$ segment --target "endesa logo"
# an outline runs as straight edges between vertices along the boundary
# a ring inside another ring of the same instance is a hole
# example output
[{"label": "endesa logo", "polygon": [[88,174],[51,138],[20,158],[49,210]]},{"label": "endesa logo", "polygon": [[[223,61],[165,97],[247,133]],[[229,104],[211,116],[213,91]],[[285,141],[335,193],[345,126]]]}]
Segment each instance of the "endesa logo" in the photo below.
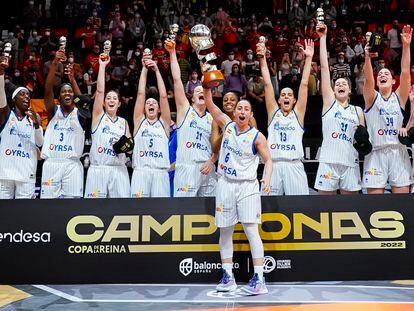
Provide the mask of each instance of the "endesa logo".
[{"label": "endesa logo", "polygon": [[189,149],[196,149],[204,151],[208,151],[208,147],[200,143],[188,141],[186,144],[186,147]]},{"label": "endesa logo", "polygon": [[160,158],[164,158],[163,154],[161,153],[163,152],[153,151],[146,151],[142,150],[139,152],[139,156],[142,157]]},{"label": "endesa logo", "polygon": [[21,150],[7,149],[5,151],[5,155],[8,156],[14,156],[24,158],[29,158],[30,160],[30,156],[28,152],[25,152]]},{"label": "endesa logo", "polygon": [[344,133],[332,132],[331,135],[332,138],[335,139],[347,141],[351,143],[352,143],[352,141],[351,137],[349,137]]},{"label": "endesa logo", "polygon": [[379,129],[377,132],[379,136],[394,136],[398,134],[398,131],[394,129]]},{"label": "endesa logo", "polygon": [[101,154],[102,153],[106,155],[107,155],[111,156],[116,157],[117,155],[112,148],[101,147],[101,146],[97,148],[97,152]]}]

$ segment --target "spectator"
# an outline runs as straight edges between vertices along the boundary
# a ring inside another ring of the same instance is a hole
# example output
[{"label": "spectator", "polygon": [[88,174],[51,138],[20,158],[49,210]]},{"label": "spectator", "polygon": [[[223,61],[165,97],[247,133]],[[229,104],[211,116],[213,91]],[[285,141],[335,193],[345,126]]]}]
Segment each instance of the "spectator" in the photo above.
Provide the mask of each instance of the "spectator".
[{"label": "spectator", "polygon": [[268,68],[272,85],[273,87],[275,96],[279,97],[279,88],[277,76],[277,65],[276,61],[272,58],[270,50],[266,50],[265,55]]},{"label": "spectator", "polygon": [[254,59],[253,49],[248,49],[246,52],[246,61],[242,61],[241,67],[242,71],[242,72],[245,76],[247,80],[251,78],[253,75],[254,71],[259,69],[259,62],[255,60]]},{"label": "spectator", "polygon": [[23,7],[23,13],[24,29],[27,34],[32,27],[36,27],[38,26],[38,22],[41,15],[38,5],[35,5],[34,0],[29,0],[27,5]]},{"label": "spectator", "polygon": [[197,19],[197,24],[203,24],[210,28],[210,30],[213,26],[212,19],[211,21],[210,17],[206,16],[206,11],[207,10],[203,9],[200,11],[200,15]]},{"label": "spectator", "polygon": [[109,30],[109,26],[106,24],[102,26],[101,31],[98,32],[97,39],[96,43],[101,46],[103,46],[103,43],[108,40],[112,42],[112,34]]},{"label": "spectator", "polygon": [[198,74],[197,70],[193,70],[191,74],[191,78],[185,85],[185,91],[186,95],[189,100],[192,98],[194,89],[198,86],[201,86],[201,80],[198,79]]},{"label": "spectator", "polygon": [[75,37],[81,42],[82,54],[83,58],[90,50],[92,50],[96,42],[95,43],[96,33],[96,29],[93,27],[91,18],[87,18],[85,25],[76,29]]},{"label": "spectator", "polygon": [[89,68],[84,74],[83,76],[84,84],[86,87],[86,92],[88,95],[92,95],[95,93],[96,89],[96,88],[95,84],[97,83],[96,78],[96,76],[94,76],[94,70],[93,68]]},{"label": "spectator", "polygon": [[39,44],[41,37],[38,33],[36,29],[33,29],[30,34],[27,40],[27,45],[26,50],[32,51],[30,50],[34,49],[37,52],[35,53],[40,53],[40,46]]},{"label": "spectator", "polygon": [[[351,69],[348,63],[345,62],[345,55],[343,52],[339,52],[337,58],[337,63],[333,65],[332,72],[332,81],[335,81],[340,78],[344,78],[348,80],[348,82],[350,81],[351,77]],[[351,89],[351,84],[350,87]]]},{"label": "spectator", "polygon": [[238,38],[237,27],[235,24],[235,20],[231,18],[228,18],[227,23],[223,30],[222,36],[223,42],[223,52],[227,54],[230,51],[237,47],[238,42]]},{"label": "spectator", "polygon": [[279,66],[279,79],[280,81],[283,77],[291,72],[291,69],[292,65],[290,59],[289,53],[284,53],[282,60]]},{"label": "spectator", "polygon": [[139,13],[135,13],[134,18],[129,24],[129,29],[130,37],[132,41],[133,46],[134,45],[138,42],[143,41],[145,41],[146,29],[146,27],[144,21]]},{"label": "spectator", "polygon": [[392,25],[392,29],[390,29],[387,33],[387,37],[389,41],[389,47],[395,51],[400,57],[401,55],[401,46],[402,48],[400,37],[399,23],[398,20],[393,20]]},{"label": "spectator", "polygon": [[126,28],[126,26],[125,21],[121,19],[121,13],[118,11],[116,11],[112,20],[110,21],[109,26],[109,31],[111,32],[113,40],[115,40],[119,38],[123,38],[124,36],[124,32]]},{"label": "spectator", "polygon": [[[54,94],[59,94],[59,90],[62,83],[62,79],[64,72],[64,68],[63,63],[59,61],[56,66],[56,70],[54,75],[53,86],[53,90]],[[55,59],[56,52],[53,50],[49,52],[48,61],[46,61],[43,65],[43,69],[42,71],[44,80],[48,75],[49,71],[54,59]]]},{"label": "spectator", "polygon": [[227,24],[227,20],[229,16],[229,15],[224,11],[222,6],[219,6],[217,12],[214,13],[211,17],[213,21],[214,25],[214,28],[217,29],[218,33],[221,34],[222,34],[224,29]]},{"label": "spectator", "polygon": [[289,52],[289,42],[288,40],[284,35],[281,31],[277,37],[277,40],[274,41],[272,47],[272,54],[274,58],[277,63],[281,63],[283,59],[285,54]]},{"label": "spectator", "polygon": [[40,38],[39,43],[39,45],[41,49],[41,57],[43,61],[47,60],[50,55],[50,52],[55,50],[57,46],[57,40],[51,35],[51,31],[49,27],[46,27],[44,31],[44,35]]},{"label": "spectator", "polygon": [[230,51],[228,54],[228,59],[222,62],[221,67],[221,71],[222,71],[225,78],[231,74],[233,65],[236,64],[240,65],[239,61],[237,60],[235,60],[235,55],[233,51]]},{"label": "spectator", "polygon": [[194,16],[190,14],[190,9],[187,7],[186,7],[183,14],[180,16],[179,21],[179,25],[182,26],[184,25],[184,21],[187,20],[187,24],[188,24],[190,28],[194,26],[195,22]]},{"label": "spectator", "polygon": [[279,87],[281,90],[285,88],[291,88],[294,92],[294,94],[298,94],[299,89],[302,76],[299,71],[299,66],[293,63],[290,73],[287,74],[282,77]]},{"label": "spectator", "polygon": [[95,44],[91,52],[88,53],[85,58],[83,64],[84,68],[92,68],[95,75],[97,76],[99,68],[99,64],[98,60],[100,52],[100,48],[99,45]]},{"label": "spectator", "polygon": [[158,22],[157,16],[153,16],[152,19],[152,21],[147,28],[146,40],[147,40],[149,46],[153,46],[155,43],[157,39],[161,39],[161,38],[163,31],[161,24],[161,23]]},{"label": "spectator", "polygon": [[165,29],[169,29],[169,26],[175,24],[179,24],[179,17],[178,17],[173,9],[172,8],[169,12],[168,16],[165,16],[165,17],[162,24],[162,28]]},{"label": "spectator", "polygon": [[303,9],[299,6],[299,2],[296,0],[294,2],[293,0],[293,5],[290,10],[288,16],[288,21],[290,26],[293,27],[296,25],[296,22],[299,22],[300,25],[302,25],[305,19],[305,13]]},{"label": "spectator", "polygon": [[97,9],[93,9],[92,12],[92,16],[89,17],[92,23],[92,27],[97,31],[101,28],[102,24],[102,20],[100,16],[98,16],[98,12]]},{"label": "spectator", "polygon": [[354,70],[355,78],[355,90],[357,95],[363,95],[363,89],[365,80],[364,65],[364,61],[360,62],[356,65]]},{"label": "spectator", "polygon": [[260,70],[255,71],[253,76],[247,83],[247,92],[246,97],[250,102],[252,106],[257,123],[259,131],[263,133],[267,138],[267,117],[266,108],[264,104],[264,100],[265,96],[263,79],[260,74]]},{"label": "spectator", "polygon": [[336,19],[337,15],[337,12],[334,4],[329,0],[325,0],[324,6],[325,10],[324,9],[325,17],[325,21],[326,25],[330,26],[332,21]]},{"label": "spectator", "polygon": [[239,98],[244,97],[245,97],[246,93],[246,89],[247,83],[245,76],[240,72],[240,65],[238,64],[233,64],[231,74],[228,76],[226,78],[223,90],[224,93],[231,92],[236,93]]}]

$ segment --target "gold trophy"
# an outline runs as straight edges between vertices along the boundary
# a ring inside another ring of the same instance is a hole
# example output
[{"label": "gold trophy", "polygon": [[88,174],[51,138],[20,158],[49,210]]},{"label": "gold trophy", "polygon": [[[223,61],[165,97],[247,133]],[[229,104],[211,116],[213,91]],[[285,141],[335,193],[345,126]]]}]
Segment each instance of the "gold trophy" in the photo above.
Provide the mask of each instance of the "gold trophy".
[{"label": "gold trophy", "polygon": [[0,59],[0,65],[1,65],[5,68],[7,68],[9,65],[9,61],[11,57],[12,44],[8,42],[6,43],[5,43],[2,55]]},{"label": "gold trophy", "polygon": [[214,44],[211,38],[211,34],[210,29],[206,26],[202,24],[198,24],[193,26],[190,32],[189,39],[192,46],[196,53],[198,58],[204,66],[209,68],[202,73],[204,78],[202,83],[205,88],[217,87],[225,81],[223,74],[219,71],[215,65],[207,64],[213,60],[217,58],[214,52],[209,53],[205,54],[202,54],[199,52],[207,50],[214,46]]},{"label": "gold trophy", "polygon": [[266,39],[264,36],[260,36],[259,38],[259,42],[256,45],[256,53],[258,57],[264,57],[266,52],[266,47],[265,43]]},{"label": "gold trophy", "polygon": [[105,61],[109,59],[109,56],[111,48],[111,41],[107,40],[104,43],[103,48],[103,52],[100,56],[100,59],[103,61]]},{"label": "gold trophy", "polygon": [[170,29],[169,38],[171,40],[166,40],[165,45],[166,43],[167,48],[172,48],[173,46],[173,42],[170,41],[175,41],[176,37],[177,34],[179,30],[179,26],[176,24],[172,24],[174,25],[170,25]]}]

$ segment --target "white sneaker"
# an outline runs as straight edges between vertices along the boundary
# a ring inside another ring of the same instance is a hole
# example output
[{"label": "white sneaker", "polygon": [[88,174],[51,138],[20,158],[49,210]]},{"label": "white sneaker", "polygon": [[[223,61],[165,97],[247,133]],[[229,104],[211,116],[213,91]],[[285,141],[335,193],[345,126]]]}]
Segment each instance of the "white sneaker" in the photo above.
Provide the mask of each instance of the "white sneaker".
[{"label": "white sneaker", "polygon": [[268,290],[266,286],[264,277],[263,276],[263,281],[260,281],[256,272],[253,277],[249,282],[248,285],[242,287],[242,290],[252,295],[268,294]]},{"label": "white sneaker", "polygon": [[229,275],[226,270],[222,269],[223,271],[223,276],[220,281],[218,285],[216,286],[216,290],[220,292],[227,292],[234,291],[237,289],[237,285],[235,281],[234,277]]}]

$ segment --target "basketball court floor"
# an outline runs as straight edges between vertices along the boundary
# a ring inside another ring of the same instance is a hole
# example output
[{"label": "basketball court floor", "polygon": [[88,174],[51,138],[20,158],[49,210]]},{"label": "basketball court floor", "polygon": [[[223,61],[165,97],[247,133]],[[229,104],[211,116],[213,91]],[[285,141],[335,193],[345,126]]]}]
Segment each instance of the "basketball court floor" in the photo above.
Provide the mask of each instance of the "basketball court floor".
[{"label": "basketball court floor", "polygon": [[414,311],[414,281],[354,281],[352,282],[316,282],[274,283],[268,284],[269,291],[268,295],[254,296],[247,296],[239,289],[233,293],[216,293],[214,284],[106,284],[84,285],[18,285],[14,286],[0,285],[0,311],[23,310],[66,310],[70,311],[97,310],[223,310],[258,311],[389,311]]}]

